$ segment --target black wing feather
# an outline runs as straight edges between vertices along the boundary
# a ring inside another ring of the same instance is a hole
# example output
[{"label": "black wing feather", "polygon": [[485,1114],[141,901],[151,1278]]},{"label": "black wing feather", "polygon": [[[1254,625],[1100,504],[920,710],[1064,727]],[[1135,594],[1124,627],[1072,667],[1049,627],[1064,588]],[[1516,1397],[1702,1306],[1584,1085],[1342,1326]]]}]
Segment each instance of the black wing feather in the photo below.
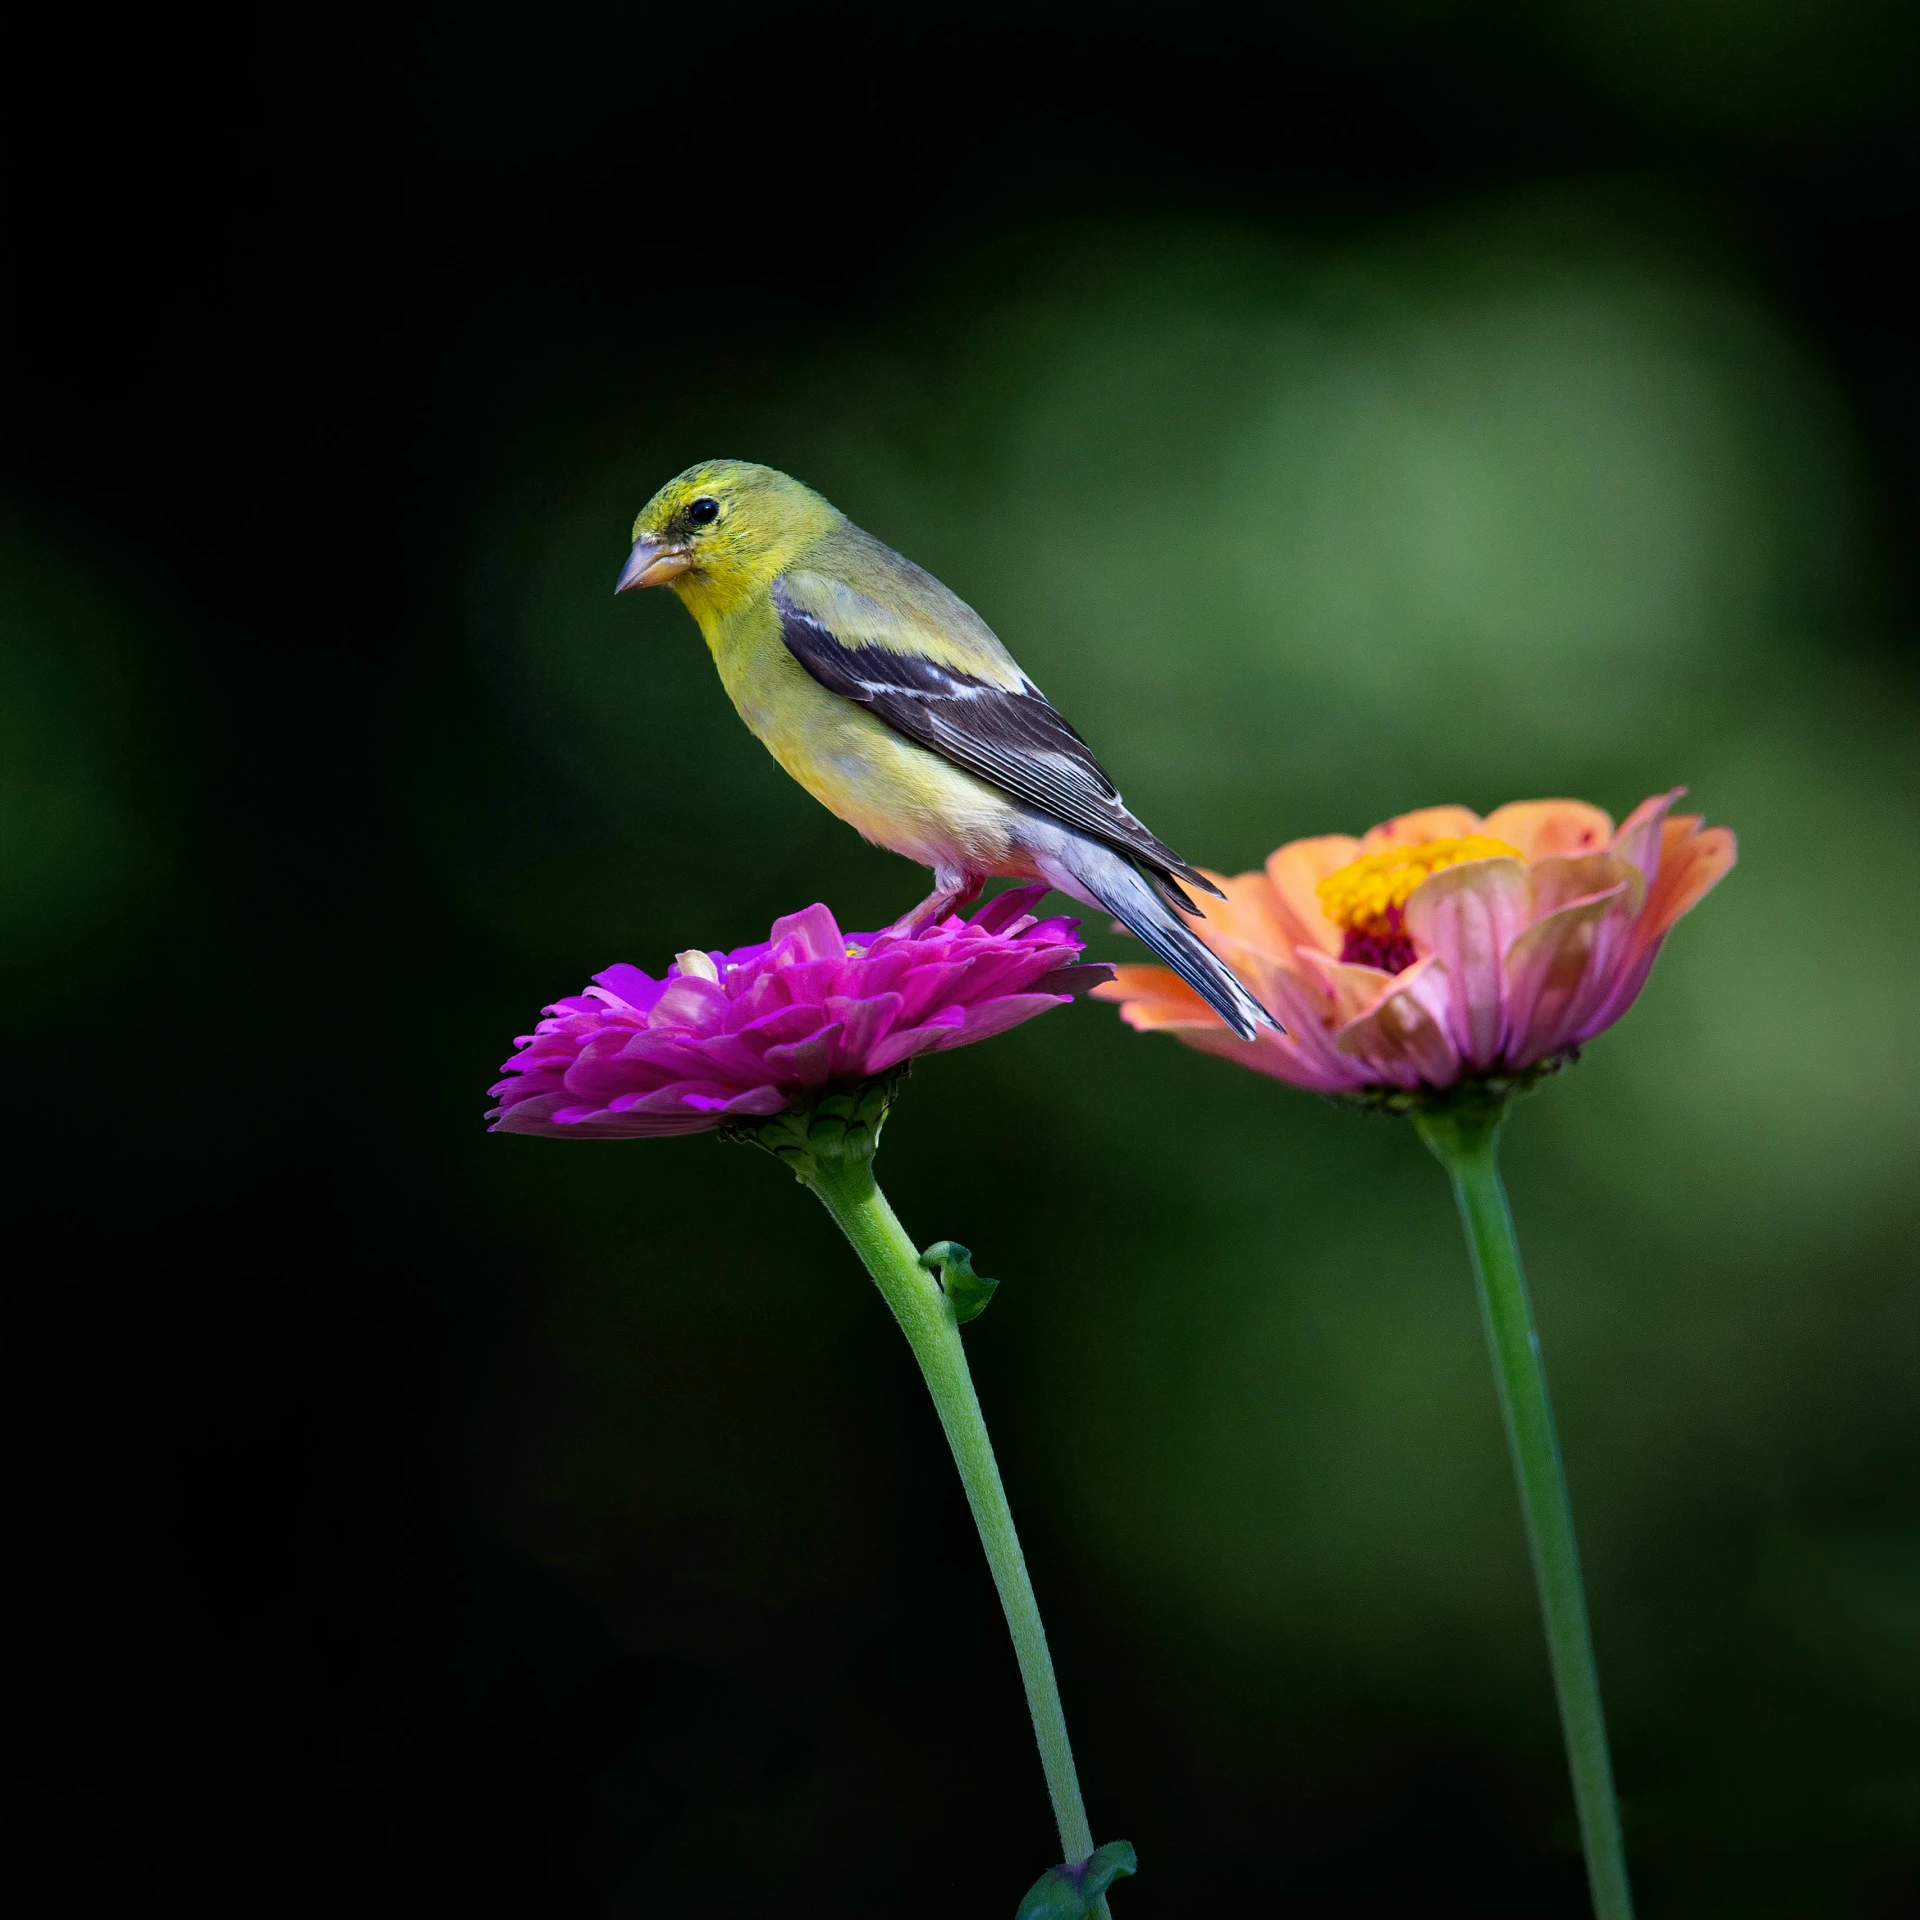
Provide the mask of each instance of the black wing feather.
[{"label": "black wing feather", "polygon": [[1172,882],[1176,876],[1216,894],[1218,890],[1126,810],[1114,783],[1082,738],[1030,683],[1015,691],[920,656],[880,646],[846,644],[812,613],[792,601],[776,580],[772,590],[786,646],[809,675],[830,691],[864,707],[901,734],[1005,792],[1138,860],[1162,879],[1184,911],[1196,910]]}]

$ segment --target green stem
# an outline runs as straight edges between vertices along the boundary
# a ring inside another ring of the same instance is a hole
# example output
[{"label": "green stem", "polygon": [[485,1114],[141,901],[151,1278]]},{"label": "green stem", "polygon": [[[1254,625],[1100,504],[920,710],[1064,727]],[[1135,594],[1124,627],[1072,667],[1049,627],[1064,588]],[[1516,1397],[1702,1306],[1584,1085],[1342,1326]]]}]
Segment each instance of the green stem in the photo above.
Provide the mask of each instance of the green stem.
[{"label": "green stem", "polygon": [[[917,1251],[873,1178],[870,1161],[863,1155],[822,1153],[799,1176],[822,1200],[870,1272],[919,1361],[959,1472],[1012,1636],[1066,1863],[1079,1864],[1094,1850],[1043,1624],[982,1412],[972,1383],[953,1306],[935,1279],[918,1264]],[[1108,1905],[1103,1897],[1094,1909],[1106,1920]]]},{"label": "green stem", "polygon": [[1598,1920],[1632,1920],[1631,1897],[1573,1520],[1536,1328],[1495,1148],[1503,1111],[1491,1106],[1422,1115],[1415,1120],[1422,1136],[1449,1174],[1468,1242],[1535,1570],[1594,1906]]}]

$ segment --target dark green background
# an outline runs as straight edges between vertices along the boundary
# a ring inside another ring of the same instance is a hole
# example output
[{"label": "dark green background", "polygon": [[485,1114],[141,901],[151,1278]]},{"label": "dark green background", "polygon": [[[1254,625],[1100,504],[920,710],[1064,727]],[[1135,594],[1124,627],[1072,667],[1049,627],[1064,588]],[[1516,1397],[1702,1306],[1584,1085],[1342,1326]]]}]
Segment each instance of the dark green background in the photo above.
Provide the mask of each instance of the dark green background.
[{"label": "dark green background", "polygon": [[[1633,1017],[1515,1117],[1508,1160],[1561,1414],[1645,1915],[1839,1918],[1911,1913],[1920,1872],[1914,1270],[1913,310],[1902,303],[1913,42],[1906,10],[1872,0],[1280,10],[1258,28],[1168,9],[654,10],[578,5],[243,11],[27,27],[10,54],[6,449],[0,475],[0,955],[9,1003],[9,1878],[41,1914],[1004,1915],[1055,1850],[1010,1655],[954,1478],[899,1336],[818,1208],[766,1161],[705,1139],[604,1148],[486,1137],[481,1097],[514,1033],[602,965],[747,939],[817,897],[857,928],[892,917],[923,879],[814,807],[741,729],[670,597],[611,598],[631,515],[662,478],[714,453],[789,467],[979,606],[1174,845],[1219,868],[1425,802],[1579,793],[1621,812],[1674,781],[1742,835],[1742,864],[1679,932]],[[1082,1007],[917,1073],[881,1165],[912,1232],[964,1239],[1003,1288],[968,1340],[1048,1615],[1098,1832],[1139,1846],[1127,1915],[1579,1915],[1584,1896],[1530,1584],[1466,1271],[1440,1176],[1410,1134],[1236,1072]]]}]

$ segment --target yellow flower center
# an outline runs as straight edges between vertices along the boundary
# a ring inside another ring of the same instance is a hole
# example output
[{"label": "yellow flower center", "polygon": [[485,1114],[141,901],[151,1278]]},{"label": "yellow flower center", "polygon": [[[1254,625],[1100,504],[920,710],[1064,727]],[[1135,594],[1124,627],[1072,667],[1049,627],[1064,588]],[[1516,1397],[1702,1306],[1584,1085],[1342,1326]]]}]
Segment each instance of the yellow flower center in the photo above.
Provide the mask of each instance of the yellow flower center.
[{"label": "yellow flower center", "polygon": [[1316,888],[1323,912],[1345,935],[1341,957],[1345,961],[1399,971],[1416,957],[1404,929],[1404,907],[1414,890],[1432,874],[1464,862],[1501,856],[1522,857],[1513,845],[1489,835],[1470,835],[1432,840],[1410,846],[1391,846],[1364,854],[1320,881]]}]

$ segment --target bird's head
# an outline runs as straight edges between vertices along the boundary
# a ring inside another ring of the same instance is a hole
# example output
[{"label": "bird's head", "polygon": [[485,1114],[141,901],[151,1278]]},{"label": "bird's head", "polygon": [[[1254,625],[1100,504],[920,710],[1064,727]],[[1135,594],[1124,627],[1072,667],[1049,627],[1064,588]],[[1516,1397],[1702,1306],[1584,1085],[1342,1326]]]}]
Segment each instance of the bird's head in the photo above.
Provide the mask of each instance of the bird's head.
[{"label": "bird's head", "polygon": [[614,590],[670,584],[699,611],[702,603],[722,612],[748,595],[765,590],[801,551],[843,518],[832,505],[799,482],[771,468],[745,462],[711,461],[695,466],[662,487],[639,514],[632,531],[633,548]]}]

